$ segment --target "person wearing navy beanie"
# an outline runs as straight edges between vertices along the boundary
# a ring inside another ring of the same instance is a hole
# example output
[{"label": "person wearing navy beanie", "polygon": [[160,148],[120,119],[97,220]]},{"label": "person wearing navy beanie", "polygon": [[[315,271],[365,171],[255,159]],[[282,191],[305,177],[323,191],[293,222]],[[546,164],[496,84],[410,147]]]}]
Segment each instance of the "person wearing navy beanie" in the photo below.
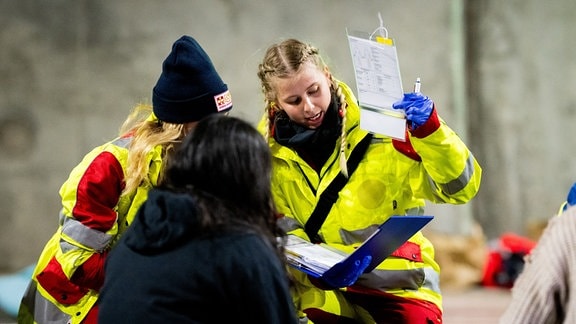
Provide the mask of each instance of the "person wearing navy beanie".
[{"label": "person wearing navy beanie", "polygon": [[104,265],[119,239],[131,225],[139,208],[148,198],[149,191],[161,185],[164,166],[185,138],[201,119],[210,115],[228,112],[232,107],[232,100],[228,88],[215,69],[210,58],[194,38],[183,36],[174,42],[168,55],[162,64],[162,71],[152,91],[152,103],[140,103],[135,106],[124,122],[117,137],[91,150],[71,172],[59,191],[62,206],[54,234],[46,244],[38,259],[19,307],[18,323],[87,324],[97,323],[99,307],[97,303],[105,276]]},{"label": "person wearing navy beanie", "polygon": [[171,123],[185,123],[197,121],[210,114],[229,111],[232,107],[232,99],[227,86],[222,80],[214,67],[210,58],[194,38],[187,36],[183,36],[173,44],[171,52],[163,63],[163,70],[154,88],[152,97],[154,113],[160,120]]}]

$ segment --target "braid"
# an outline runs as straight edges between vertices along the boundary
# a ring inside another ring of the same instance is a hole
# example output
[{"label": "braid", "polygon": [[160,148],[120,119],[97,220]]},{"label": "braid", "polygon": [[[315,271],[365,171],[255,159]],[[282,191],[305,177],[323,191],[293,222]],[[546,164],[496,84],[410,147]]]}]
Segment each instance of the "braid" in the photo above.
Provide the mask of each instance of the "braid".
[{"label": "braid", "polygon": [[[298,63],[298,66],[300,66],[306,62],[309,61],[315,62],[319,67],[324,66],[323,62],[321,62],[321,58],[320,58],[318,49],[309,44],[303,44],[302,54],[300,59]],[[318,63],[322,63],[323,64],[318,64]]]},{"label": "braid", "polygon": [[273,125],[272,121],[274,117],[276,112],[274,106],[275,108],[275,106],[274,102],[268,101],[270,100],[265,99],[265,114],[266,116],[265,121],[265,125],[264,138],[265,138],[267,142],[272,135],[272,133],[271,129]]},{"label": "braid", "polygon": [[347,111],[347,104],[346,99],[338,82],[332,75],[330,76],[332,85],[334,89],[335,93],[338,98],[340,102],[339,113],[342,119],[342,125],[340,138],[341,140],[339,154],[339,161],[341,172],[345,177],[348,177],[347,161],[345,152],[347,145],[346,119]]},{"label": "braid", "polygon": [[274,116],[278,109],[275,104],[274,99],[274,92],[271,83],[271,78],[275,75],[275,70],[265,63],[263,63],[258,65],[258,71],[257,75],[261,81],[261,90],[264,95],[264,103],[265,105],[264,109],[266,118],[265,123],[264,136],[267,142],[271,136],[271,132],[272,122]]}]

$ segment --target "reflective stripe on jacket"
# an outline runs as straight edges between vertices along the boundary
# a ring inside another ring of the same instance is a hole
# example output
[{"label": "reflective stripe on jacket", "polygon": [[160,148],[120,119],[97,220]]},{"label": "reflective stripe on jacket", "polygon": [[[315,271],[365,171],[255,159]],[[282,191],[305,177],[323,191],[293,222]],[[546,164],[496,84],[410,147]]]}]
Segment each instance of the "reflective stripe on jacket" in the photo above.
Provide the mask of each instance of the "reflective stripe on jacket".
[{"label": "reflective stripe on jacket", "polygon": [[[407,142],[397,142],[385,137],[376,135],[358,167],[339,194],[338,198],[318,233],[325,243],[338,249],[350,252],[364,240],[391,215],[424,214],[425,199],[435,203],[446,203],[457,204],[466,203],[476,195],[481,181],[481,167],[461,139],[437,116],[435,107],[429,122],[409,133]],[[273,192],[279,213],[287,216],[281,220],[282,227],[292,234],[307,238],[303,228],[318,201],[321,194],[340,171],[338,160],[340,143],[318,173],[312,168],[293,150],[277,143],[274,139],[270,139],[270,146],[273,156]],[[399,296],[430,301],[441,307],[441,298],[439,290],[439,266],[434,260],[434,250],[432,244],[419,232],[371,273],[361,277],[358,283],[366,287],[381,289]],[[346,117],[347,139],[346,158],[367,133],[359,127],[359,108],[355,97],[347,86],[340,83],[348,104]],[[265,124],[262,120],[260,128]]]},{"label": "reflective stripe on jacket", "polygon": [[151,187],[157,184],[162,162],[162,149],[159,145],[148,156],[150,161],[149,182],[140,186],[132,196],[121,196],[124,185],[124,176],[131,137],[123,137],[93,149],[72,171],[60,190],[62,205],[58,230],[49,241],[42,252],[37,263],[30,286],[26,292],[19,313],[19,323],[80,323],[97,301],[98,293],[104,279],[104,262],[111,246],[116,242],[132,221],[140,205],[144,202]]}]

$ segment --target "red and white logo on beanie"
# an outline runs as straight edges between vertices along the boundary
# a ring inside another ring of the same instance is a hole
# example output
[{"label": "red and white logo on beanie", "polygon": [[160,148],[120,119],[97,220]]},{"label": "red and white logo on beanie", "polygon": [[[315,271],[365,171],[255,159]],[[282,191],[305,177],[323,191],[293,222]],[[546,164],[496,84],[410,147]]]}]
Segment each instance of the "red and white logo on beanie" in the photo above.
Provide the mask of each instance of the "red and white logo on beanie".
[{"label": "red and white logo on beanie", "polygon": [[232,105],[232,99],[229,90],[226,90],[226,91],[222,93],[215,96],[214,97],[216,104],[216,105],[218,112],[225,110],[231,107]]}]

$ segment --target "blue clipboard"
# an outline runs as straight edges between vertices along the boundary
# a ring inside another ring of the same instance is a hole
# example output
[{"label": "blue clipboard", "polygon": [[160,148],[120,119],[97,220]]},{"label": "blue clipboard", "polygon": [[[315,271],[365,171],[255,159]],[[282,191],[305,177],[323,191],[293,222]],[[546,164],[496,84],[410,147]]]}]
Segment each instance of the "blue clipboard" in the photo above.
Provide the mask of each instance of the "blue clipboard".
[{"label": "blue clipboard", "polygon": [[[434,216],[425,215],[421,216],[411,215],[406,215],[400,216],[396,215],[390,217],[387,221],[380,225],[378,229],[351,254],[339,263],[354,263],[359,260],[361,261],[369,254],[372,258],[370,265],[365,269],[364,273],[370,272],[379,264],[389,256],[411,237],[420,230],[432,220]],[[329,272],[332,268],[322,273],[318,273],[310,270],[311,269],[299,269],[314,277],[318,278]]]}]

